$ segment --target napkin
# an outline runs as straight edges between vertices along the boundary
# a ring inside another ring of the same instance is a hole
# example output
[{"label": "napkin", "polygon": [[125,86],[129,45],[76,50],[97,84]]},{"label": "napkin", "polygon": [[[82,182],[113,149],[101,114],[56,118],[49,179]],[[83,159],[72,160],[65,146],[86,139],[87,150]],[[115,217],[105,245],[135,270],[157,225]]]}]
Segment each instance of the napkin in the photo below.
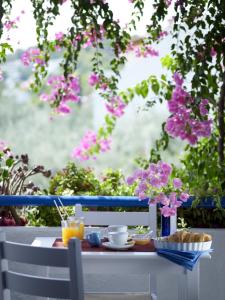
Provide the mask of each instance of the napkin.
[{"label": "napkin", "polygon": [[198,261],[201,255],[204,254],[209,253],[213,250],[212,249],[205,251],[181,251],[166,249],[157,249],[157,254],[161,256],[166,258],[171,261],[186,268],[187,269],[192,271],[195,265]]}]

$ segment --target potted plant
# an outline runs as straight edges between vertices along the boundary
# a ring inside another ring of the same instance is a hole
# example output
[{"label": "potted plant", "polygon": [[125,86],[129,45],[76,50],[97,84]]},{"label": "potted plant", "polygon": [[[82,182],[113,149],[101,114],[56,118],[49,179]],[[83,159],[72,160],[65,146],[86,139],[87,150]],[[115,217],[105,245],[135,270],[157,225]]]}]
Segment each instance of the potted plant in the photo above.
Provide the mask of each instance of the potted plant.
[{"label": "potted plant", "polygon": [[[39,165],[34,167],[30,167],[29,163],[29,159],[27,154],[23,154],[19,156],[12,153],[11,150],[2,143],[1,142],[0,155],[0,195],[32,195],[38,192],[39,188],[32,182],[28,180],[32,177],[37,174],[41,174],[46,177],[49,177],[51,173],[50,171]],[[0,207],[0,226],[4,226],[25,225],[26,221],[24,217],[20,216],[20,209],[13,206],[9,206],[5,207]]]}]

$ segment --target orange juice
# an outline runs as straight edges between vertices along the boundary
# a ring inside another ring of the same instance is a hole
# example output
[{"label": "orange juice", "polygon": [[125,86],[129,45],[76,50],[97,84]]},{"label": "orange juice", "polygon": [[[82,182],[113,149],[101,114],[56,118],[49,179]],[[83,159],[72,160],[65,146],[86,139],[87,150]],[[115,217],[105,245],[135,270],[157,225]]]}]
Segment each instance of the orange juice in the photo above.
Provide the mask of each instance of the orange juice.
[{"label": "orange juice", "polygon": [[73,217],[68,217],[68,220],[64,221],[64,219],[61,223],[62,227],[62,238],[64,246],[67,246],[68,244],[69,239],[74,238],[78,238],[81,240],[83,240],[84,236],[84,222],[82,217],[77,217],[71,216]]},{"label": "orange juice", "polygon": [[80,239],[81,240],[83,240],[84,236],[84,225],[83,221],[84,220],[80,221],[80,223],[76,221],[77,222],[73,221],[69,221],[69,226],[72,228],[76,229],[76,237]]},{"label": "orange juice", "polygon": [[68,244],[69,239],[73,238],[75,237],[80,238],[80,233],[79,228],[75,227],[63,227],[62,230],[62,238],[64,246],[67,246]]},{"label": "orange juice", "polygon": [[79,226],[79,231],[80,237],[79,237],[82,241],[84,238],[84,222],[82,221]]}]

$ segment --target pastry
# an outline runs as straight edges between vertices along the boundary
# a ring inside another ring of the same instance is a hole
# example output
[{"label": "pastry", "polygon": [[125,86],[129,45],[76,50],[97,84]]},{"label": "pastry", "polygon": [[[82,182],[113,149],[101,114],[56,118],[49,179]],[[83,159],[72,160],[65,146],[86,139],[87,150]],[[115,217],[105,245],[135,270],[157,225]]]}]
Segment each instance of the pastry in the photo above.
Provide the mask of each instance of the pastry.
[{"label": "pastry", "polygon": [[184,243],[188,243],[192,242],[192,233],[191,232],[187,232],[187,233],[184,239],[183,240]]},{"label": "pastry", "polygon": [[212,236],[208,234],[204,234],[204,242],[211,241],[212,241]]},{"label": "pastry", "polygon": [[211,241],[212,239],[211,235],[203,233],[199,233],[189,232],[185,230],[180,230],[169,236],[164,240],[169,242],[186,243],[194,243]]}]

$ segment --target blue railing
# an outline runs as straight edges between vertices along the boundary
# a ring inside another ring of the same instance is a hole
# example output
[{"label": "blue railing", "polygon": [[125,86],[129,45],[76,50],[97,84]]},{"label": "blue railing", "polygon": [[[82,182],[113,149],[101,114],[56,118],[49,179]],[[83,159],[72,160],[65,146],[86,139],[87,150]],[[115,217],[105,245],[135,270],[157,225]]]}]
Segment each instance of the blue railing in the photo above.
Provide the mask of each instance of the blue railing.
[{"label": "blue railing", "polygon": [[[80,204],[84,206],[88,206],[111,207],[148,207],[148,199],[141,201],[136,197],[124,196],[88,196],[60,196],[60,199],[65,206],[71,206],[76,204]],[[58,200],[59,196],[43,196],[45,195],[37,196],[39,195],[31,196],[26,195],[20,196],[0,195],[0,205],[3,206],[54,206],[54,200]]]},{"label": "blue railing", "polygon": [[[148,199],[140,201],[137,197],[129,196],[89,196],[85,195],[83,196],[60,196],[61,200],[65,206],[71,206],[76,204],[80,204],[88,206],[121,207],[148,207]],[[14,195],[0,195],[0,206],[54,206],[54,200],[58,200],[59,196],[45,195],[24,195],[20,196]],[[197,207],[212,208],[216,207],[215,203],[212,197],[203,198]],[[190,197],[187,202],[183,203],[182,207],[186,208],[191,207],[194,197]],[[225,209],[225,197],[221,197],[221,206]]]},{"label": "blue railing", "polygon": [[[93,206],[104,207],[148,207],[148,199],[140,201],[137,197],[125,196],[89,196],[85,195],[83,196],[60,196],[60,199],[65,206],[72,206],[76,204],[80,204],[84,206],[93,207]],[[54,206],[54,200],[57,201],[59,196],[42,195],[38,196],[38,195],[33,196],[25,195],[21,196],[9,195],[0,195],[0,205],[3,206]],[[215,208],[216,206],[214,201],[212,197],[208,197],[201,200],[197,207],[208,208]],[[161,232],[163,236],[170,234],[170,218],[166,218],[162,217],[161,228]],[[190,197],[187,202],[183,203],[182,207],[186,208],[191,207],[194,197]],[[225,209],[225,197],[221,197],[221,206]]]}]

